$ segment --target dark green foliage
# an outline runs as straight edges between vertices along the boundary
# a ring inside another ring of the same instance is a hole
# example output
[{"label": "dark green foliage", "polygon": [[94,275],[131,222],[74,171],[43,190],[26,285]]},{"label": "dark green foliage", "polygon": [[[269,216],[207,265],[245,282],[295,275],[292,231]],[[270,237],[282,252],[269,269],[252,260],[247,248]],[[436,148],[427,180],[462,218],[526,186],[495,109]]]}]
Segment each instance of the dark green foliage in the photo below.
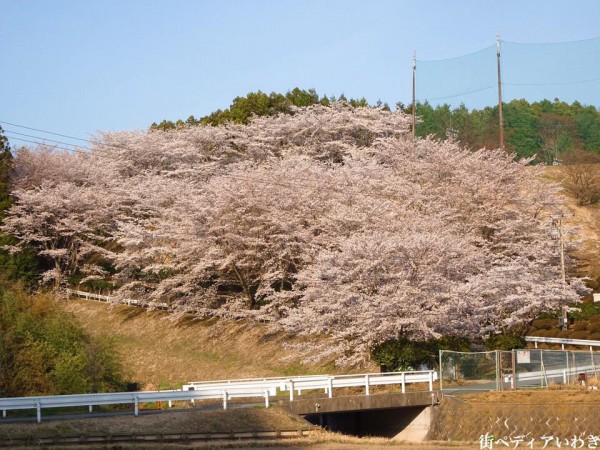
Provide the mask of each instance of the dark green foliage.
[{"label": "dark green foliage", "polygon": [[17,240],[11,236],[0,233],[0,272],[6,280],[19,283],[29,290],[33,290],[37,285],[40,275],[44,269],[43,262],[31,248],[24,248],[17,253],[12,254],[1,247],[8,245],[13,246],[17,244]]},{"label": "dark green foliage", "polygon": [[436,367],[438,363],[439,350],[470,351],[470,346],[468,340],[455,336],[446,336],[441,338],[424,341],[417,341],[402,337],[384,342],[373,349],[371,356],[373,360],[379,364],[383,371],[393,371],[416,370],[423,364],[429,367]]},{"label": "dark green foliage", "polygon": [[[336,101],[335,97],[319,96],[314,89],[304,90],[295,88],[285,94],[275,93],[267,94],[261,91],[251,92],[244,97],[236,97],[228,109],[218,110],[200,119],[196,119],[192,115],[185,121],[179,120],[175,122],[164,120],[158,124],[153,123],[150,128],[164,131],[181,127],[202,124],[206,124],[215,126],[230,122],[244,124],[254,115],[259,116],[270,116],[282,113],[291,114],[291,106],[304,107],[316,104],[327,106],[332,102]],[[365,107],[369,105],[366,99],[348,99],[342,94],[338,100],[346,101],[354,107]],[[382,104],[380,106],[384,108],[387,106]]]},{"label": "dark green foliage", "polygon": [[[503,109],[505,136],[505,148],[519,157],[535,157],[535,163],[552,164],[558,161],[568,152],[579,149],[600,154],[600,112],[593,106],[583,106],[576,101],[571,105],[556,99],[552,102],[548,100],[531,103],[521,99],[505,103]],[[421,137],[432,135],[436,138],[444,140],[450,137],[458,140],[465,146],[476,149],[483,148],[497,148],[499,144],[498,107],[487,107],[480,110],[475,109],[470,111],[463,105],[453,109],[446,104],[433,107],[427,102],[416,104],[416,113],[422,122],[417,125],[416,134]],[[408,107],[407,112],[412,113],[412,108]]]},{"label": "dark green foliage", "polygon": [[[6,279],[13,281],[19,281],[24,285],[30,288],[34,287],[40,274],[43,270],[42,261],[38,258],[33,250],[25,248],[20,252],[12,254],[2,248],[5,246],[13,246],[17,244],[17,240],[11,236],[6,235],[0,232],[0,274]],[[2,129],[0,126],[0,221],[3,219],[5,212],[12,204],[14,200],[10,194],[10,180],[13,158],[8,141],[2,133]]]},{"label": "dark green foliage", "polygon": [[511,333],[504,333],[490,336],[485,342],[485,346],[486,350],[503,350],[507,351],[527,347],[526,342],[521,336]]},{"label": "dark green foliage", "polygon": [[8,140],[3,134],[3,130],[0,126],[0,221],[4,215],[4,211],[12,204],[12,199],[10,195],[10,174],[12,167],[13,156],[12,155]]},{"label": "dark green foliage", "polygon": [[61,309],[57,300],[43,295],[31,296],[15,290],[2,289],[0,296],[0,397],[15,396],[64,394],[92,392],[106,392],[123,390],[126,384],[123,378],[122,369],[110,342],[94,340],[77,324],[72,317]]},{"label": "dark green foliage", "polygon": [[573,318],[577,320],[585,319],[589,319],[593,316],[600,315],[600,303],[596,302],[597,303],[591,302],[587,302],[585,303],[581,303],[574,305],[578,310],[569,312],[569,317]]}]

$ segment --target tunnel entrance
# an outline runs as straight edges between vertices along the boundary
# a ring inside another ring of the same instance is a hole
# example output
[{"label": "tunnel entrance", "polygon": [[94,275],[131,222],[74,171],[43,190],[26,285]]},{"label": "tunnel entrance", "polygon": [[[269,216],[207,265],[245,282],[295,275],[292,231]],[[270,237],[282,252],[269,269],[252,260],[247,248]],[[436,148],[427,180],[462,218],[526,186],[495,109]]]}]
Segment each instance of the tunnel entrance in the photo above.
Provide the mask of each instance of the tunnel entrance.
[{"label": "tunnel entrance", "polygon": [[410,425],[414,423],[418,416],[426,409],[422,407],[409,407],[354,411],[329,413],[311,414],[304,416],[312,424],[321,426],[331,431],[351,435],[363,437],[366,436],[372,436],[392,438],[396,436]]}]

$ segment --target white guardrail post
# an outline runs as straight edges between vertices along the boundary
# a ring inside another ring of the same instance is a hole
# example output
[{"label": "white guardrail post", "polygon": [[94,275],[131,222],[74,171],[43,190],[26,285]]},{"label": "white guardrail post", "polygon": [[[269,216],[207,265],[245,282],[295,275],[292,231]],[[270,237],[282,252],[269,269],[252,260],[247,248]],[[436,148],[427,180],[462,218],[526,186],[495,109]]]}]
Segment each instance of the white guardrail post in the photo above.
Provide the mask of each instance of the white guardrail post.
[{"label": "white guardrail post", "polygon": [[365,377],[365,395],[369,396],[370,394],[369,376],[369,374],[366,374]]}]

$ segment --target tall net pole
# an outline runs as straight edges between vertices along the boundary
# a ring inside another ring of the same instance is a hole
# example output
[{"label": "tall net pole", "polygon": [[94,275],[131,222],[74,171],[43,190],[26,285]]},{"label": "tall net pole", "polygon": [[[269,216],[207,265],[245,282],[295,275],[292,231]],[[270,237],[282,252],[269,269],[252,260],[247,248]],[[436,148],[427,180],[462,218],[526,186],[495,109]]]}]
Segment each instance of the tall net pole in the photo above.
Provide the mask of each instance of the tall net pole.
[{"label": "tall net pole", "polygon": [[417,139],[416,138],[416,50],[413,53],[413,62],[412,85],[412,126],[413,140]]},{"label": "tall net pole", "polygon": [[500,148],[504,149],[504,135],[503,116],[502,93],[501,68],[500,45],[500,36],[497,32],[497,67],[498,89],[499,115],[499,132]]}]

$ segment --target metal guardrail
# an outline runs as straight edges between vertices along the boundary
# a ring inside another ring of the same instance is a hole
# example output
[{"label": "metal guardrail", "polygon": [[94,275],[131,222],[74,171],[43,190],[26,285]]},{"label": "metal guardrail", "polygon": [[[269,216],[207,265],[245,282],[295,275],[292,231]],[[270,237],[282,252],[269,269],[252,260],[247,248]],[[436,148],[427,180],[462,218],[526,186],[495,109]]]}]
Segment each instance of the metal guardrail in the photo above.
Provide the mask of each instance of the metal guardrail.
[{"label": "metal guardrail", "polygon": [[536,349],[538,343],[559,344],[564,351],[564,345],[579,346],[588,346],[591,352],[593,347],[600,347],[600,341],[596,340],[572,339],[559,338],[543,337],[532,336],[528,336],[524,338],[526,342],[533,342]]},{"label": "metal guardrail", "polygon": [[[541,371],[517,373],[515,377],[518,382],[540,380],[540,385],[548,384],[548,380],[557,379],[557,378],[564,384],[568,384],[573,377],[583,373],[587,374],[590,373],[596,374],[596,366],[583,366],[569,369],[554,369]],[[507,375],[504,379],[505,382],[512,384],[513,375]]]},{"label": "metal guardrail", "polygon": [[[406,384],[417,383],[428,383],[430,392],[433,388],[433,384],[438,378],[437,371],[414,371],[412,372],[371,373],[356,375],[321,375],[293,377],[283,377],[237,380],[222,380],[218,382],[222,386],[261,387],[265,389],[285,391],[289,392],[290,400],[294,401],[294,391],[300,395],[303,390],[312,390],[323,389],[329,397],[333,397],[333,389],[344,387],[365,387],[365,395],[370,395],[370,387],[384,385],[401,385],[402,393],[406,393]],[[214,382],[190,382],[183,386],[183,390],[200,389],[213,385]]]},{"label": "metal guardrail", "polygon": [[91,394],[86,394],[5,398],[0,399],[0,408],[3,412],[3,418],[8,410],[20,410],[35,409],[37,413],[37,421],[41,423],[41,414],[42,408],[52,408],[88,406],[91,412],[93,406],[104,405],[133,404],[135,417],[139,415],[139,405],[143,403],[202,400],[211,399],[223,399],[223,409],[227,409],[227,401],[232,398],[252,398],[263,397],[265,401],[265,406],[269,407],[269,391],[259,388],[251,389],[243,389],[239,388],[225,390],[213,389],[186,391],[162,391]]},{"label": "metal guardrail", "polygon": [[0,398],[0,409],[5,417],[8,410],[36,409],[38,423],[41,422],[41,412],[43,408],[75,407],[88,406],[91,412],[93,406],[102,405],[134,404],[134,415],[139,416],[139,404],[166,401],[190,401],[212,399],[223,399],[223,409],[227,409],[228,400],[232,398],[264,398],[265,407],[269,407],[269,397],[277,395],[277,390],[290,392],[290,401],[294,401],[294,391],[317,389],[325,389],[331,399],[333,395],[333,389],[337,387],[365,387],[366,395],[370,395],[370,386],[400,384],[404,394],[408,383],[428,383],[430,392],[433,390],[433,382],[438,379],[435,371],[419,371],[417,372],[375,373],[355,375],[322,375],[280,378],[247,379],[243,380],[224,380],[213,382],[199,382],[186,384],[181,390],[67,395],[8,398]]}]

